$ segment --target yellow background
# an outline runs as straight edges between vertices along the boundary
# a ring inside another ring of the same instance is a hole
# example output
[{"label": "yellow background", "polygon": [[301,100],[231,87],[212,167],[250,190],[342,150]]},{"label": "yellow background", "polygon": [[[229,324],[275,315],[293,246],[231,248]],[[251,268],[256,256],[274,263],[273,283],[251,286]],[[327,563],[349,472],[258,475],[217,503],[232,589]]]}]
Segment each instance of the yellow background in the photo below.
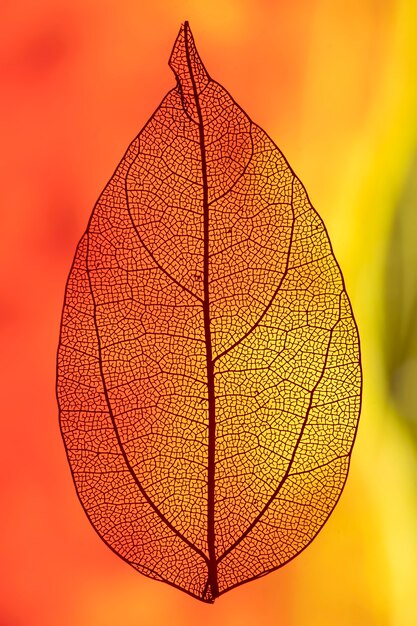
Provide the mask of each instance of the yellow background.
[{"label": "yellow background", "polygon": [[[417,623],[416,592],[417,564],[417,451],[411,429],[389,390],[386,360],[387,338],[397,330],[388,324],[387,306],[396,309],[400,302],[390,302],[387,268],[392,229],[417,148],[417,4],[412,0],[185,1],[49,0],[5,2],[0,8],[0,127],[2,162],[0,173],[1,237],[0,343],[2,352],[0,463],[1,504],[0,531],[0,626],[188,626],[263,626],[412,626]],[[200,53],[208,70],[282,149],[325,222],[346,281],[361,334],[365,384],[362,416],[346,489],[331,519],[310,547],[282,570],[228,593],[209,607],[171,588],[141,576],[110,552],[93,531],[76,498],[58,427],[55,393],[55,356],[64,286],[75,249],[97,198],[128,145],[175,82],[167,62],[178,28],[188,18]]]}]

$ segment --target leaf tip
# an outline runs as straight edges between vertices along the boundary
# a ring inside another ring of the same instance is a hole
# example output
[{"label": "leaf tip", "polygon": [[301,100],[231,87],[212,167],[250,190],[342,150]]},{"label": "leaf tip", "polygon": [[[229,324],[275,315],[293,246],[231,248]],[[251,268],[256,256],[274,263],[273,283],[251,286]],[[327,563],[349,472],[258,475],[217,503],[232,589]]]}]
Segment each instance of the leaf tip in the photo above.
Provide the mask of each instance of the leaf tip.
[{"label": "leaf tip", "polygon": [[194,99],[196,95],[201,92],[210,80],[208,73],[197,51],[192,33],[187,19],[181,26],[170,56],[169,65],[173,71],[176,77],[186,103],[190,105],[190,98]]}]

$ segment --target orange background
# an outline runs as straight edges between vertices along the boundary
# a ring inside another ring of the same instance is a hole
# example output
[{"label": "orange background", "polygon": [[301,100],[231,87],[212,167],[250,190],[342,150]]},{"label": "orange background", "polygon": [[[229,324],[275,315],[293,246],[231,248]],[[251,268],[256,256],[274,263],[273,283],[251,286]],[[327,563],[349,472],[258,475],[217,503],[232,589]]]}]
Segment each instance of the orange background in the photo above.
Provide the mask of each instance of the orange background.
[{"label": "orange background", "polygon": [[[417,447],[412,432],[389,392],[384,349],[390,329],[385,323],[387,254],[396,211],[417,146],[417,8],[414,0],[299,0],[278,3],[271,0],[175,1],[57,0],[3,1],[0,14],[0,133],[3,148],[0,174],[1,238],[1,283],[0,308],[2,371],[0,477],[2,504],[0,523],[0,626],[170,626],[198,624],[204,626],[279,624],[283,626],[410,626],[417,622],[415,583],[417,575]],[[64,287],[75,249],[96,199],[129,144],[175,81],[166,63],[180,25],[188,18],[200,53],[211,75],[227,88],[244,110],[274,138],[307,188],[328,229],[351,296],[362,339],[365,383],[363,412],[347,487],[328,524],[309,548],[281,570],[228,593],[209,607],[171,588],[141,576],[110,552],[93,531],[76,498],[59,433],[55,395],[55,358]]]}]

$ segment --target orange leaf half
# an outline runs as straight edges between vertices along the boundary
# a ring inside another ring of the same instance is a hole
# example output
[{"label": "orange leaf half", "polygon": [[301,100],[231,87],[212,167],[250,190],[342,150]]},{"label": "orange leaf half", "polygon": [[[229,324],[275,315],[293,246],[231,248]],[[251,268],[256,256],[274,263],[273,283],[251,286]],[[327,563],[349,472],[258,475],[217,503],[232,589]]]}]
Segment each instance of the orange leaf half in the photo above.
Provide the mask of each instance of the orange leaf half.
[{"label": "orange leaf half", "polygon": [[302,185],[273,141],[246,115],[224,88],[210,78],[197,52],[187,23],[183,24],[169,60],[178,81],[129,148],[95,206],[86,231],[79,244],[67,285],[58,358],[58,393],[62,433],[79,498],[94,528],[111,548],[141,573],[179,588],[208,603],[227,590],[282,566],[308,545],[326,521],[345,484],[360,409],[361,377],[358,335],[343,280],[322,221],[312,207]]}]

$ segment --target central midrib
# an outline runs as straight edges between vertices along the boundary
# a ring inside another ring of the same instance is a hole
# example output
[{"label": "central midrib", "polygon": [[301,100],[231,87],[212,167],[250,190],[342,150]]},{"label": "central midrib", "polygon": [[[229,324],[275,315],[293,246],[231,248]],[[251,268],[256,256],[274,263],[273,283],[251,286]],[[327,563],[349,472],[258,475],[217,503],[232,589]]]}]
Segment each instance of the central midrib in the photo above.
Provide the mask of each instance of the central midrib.
[{"label": "central midrib", "polygon": [[203,302],[204,325],[206,352],[206,363],[208,398],[208,461],[207,470],[208,474],[207,483],[207,537],[209,561],[208,570],[208,579],[205,592],[207,595],[210,587],[212,601],[219,595],[217,576],[217,568],[215,544],[214,514],[215,494],[215,440],[216,432],[214,376],[214,365],[213,361],[210,320],[209,285],[209,215],[207,169],[203,118],[199,101],[197,89],[192,69],[191,61],[188,44],[188,24],[185,23],[184,31],[185,47],[188,69],[193,89],[194,97],[198,118],[203,187],[203,216],[204,226],[203,237],[204,245],[203,278],[204,295]]}]

